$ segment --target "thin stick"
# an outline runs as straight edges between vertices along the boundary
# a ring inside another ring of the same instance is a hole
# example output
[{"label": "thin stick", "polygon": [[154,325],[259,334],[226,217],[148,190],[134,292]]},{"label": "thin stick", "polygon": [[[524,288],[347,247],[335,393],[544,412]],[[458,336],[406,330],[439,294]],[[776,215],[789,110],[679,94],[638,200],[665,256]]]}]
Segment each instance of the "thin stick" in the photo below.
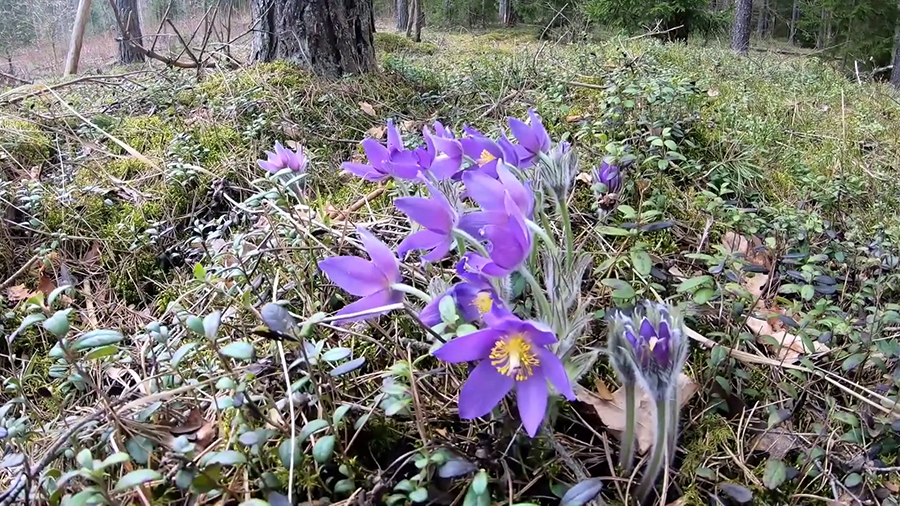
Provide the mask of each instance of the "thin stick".
[{"label": "thin stick", "polygon": [[6,289],[9,286],[20,276],[25,272],[35,263],[40,259],[40,255],[35,255],[28,261],[24,264],[7,279],[0,284],[0,290]]}]

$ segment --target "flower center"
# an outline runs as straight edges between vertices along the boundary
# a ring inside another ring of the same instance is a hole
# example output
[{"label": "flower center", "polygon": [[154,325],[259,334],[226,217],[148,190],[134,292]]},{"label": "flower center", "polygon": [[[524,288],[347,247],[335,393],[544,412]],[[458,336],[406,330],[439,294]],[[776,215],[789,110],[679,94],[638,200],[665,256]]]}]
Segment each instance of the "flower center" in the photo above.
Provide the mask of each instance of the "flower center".
[{"label": "flower center", "polygon": [[482,166],[497,159],[492,153],[491,153],[486,149],[482,151],[478,160],[476,160],[479,166]]},{"label": "flower center", "polygon": [[533,367],[539,365],[539,361],[530,344],[522,334],[514,334],[507,339],[497,341],[490,354],[491,364],[502,374],[513,378],[518,381],[523,381],[534,374]]},{"label": "flower center", "polygon": [[480,314],[483,315],[487,313],[492,309],[493,301],[489,292],[479,292],[473,302],[473,304]]}]

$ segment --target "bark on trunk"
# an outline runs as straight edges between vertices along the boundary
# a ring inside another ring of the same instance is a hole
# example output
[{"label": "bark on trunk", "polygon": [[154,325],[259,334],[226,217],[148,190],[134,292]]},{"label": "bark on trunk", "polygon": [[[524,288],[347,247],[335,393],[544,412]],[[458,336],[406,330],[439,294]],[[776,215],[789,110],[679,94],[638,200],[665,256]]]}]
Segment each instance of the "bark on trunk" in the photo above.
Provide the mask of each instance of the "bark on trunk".
[{"label": "bark on trunk", "polygon": [[731,45],[732,49],[740,54],[747,54],[749,50],[750,31],[750,27],[752,15],[752,0],[737,0],[736,4],[735,17],[733,28]]},{"label": "bark on trunk", "polygon": [[140,24],[137,0],[116,0],[116,7],[119,13],[120,18],[125,27],[125,32],[123,33],[120,26],[119,34],[120,38],[118,43],[119,59],[120,63],[126,64],[136,62],[142,62],[146,59],[143,54],[139,53],[129,41],[134,41],[137,45],[142,45],[142,34]]},{"label": "bark on trunk", "polygon": [[[898,19],[894,37],[894,48],[893,67],[890,82],[895,88],[900,89],[900,19]],[[900,2],[898,2],[898,11],[900,11]]]},{"label": "bark on trunk", "polygon": [[760,7],[759,17],[757,23],[757,35],[760,37],[765,37],[767,33],[768,29],[769,21],[768,0],[762,0]]},{"label": "bark on trunk", "polygon": [[84,33],[86,25],[90,17],[90,12],[91,0],[80,0],[76,14],[76,18],[74,23],[64,70],[64,75],[69,75],[77,73],[78,64],[80,59],[80,54],[83,42]]},{"label": "bark on trunk", "polygon": [[791,21],[789,29],[789,43],[794,45],[795,41],[797,28],[801,13],[799,4],[799,0],[793,0],[792,14]]},{"label": "bark on trunk", "polygon": [[515,13],[513,9],[513,5],[512,0],[499,0],[499,15],[501,24],[505,26],[513,26],[516,24]]},{"label": "bark on trunk", "polygon": [[397,12],[396,17],[396,29],[399,31],[405,31],[407,27],[409,18],[408,5],[408,0],[396,0],[396,8]]},{"label": "bark on trunk", "polygon": [[832,31],[831,24],[831,12],[823,8],[820,20],[820,27],[817,36],[816,45],[816,49],[824,49],[830,45]]},{"label": "bark on trunk", "polygon": [[420,0],[409,0],[408,19],[406,30],[406,36],[416,42],[421,42],[421,31],[424,20],[424,13],[421,7]]},{"label": "bark on trunk", "polygon": [[252,54],[253,61],[289,60],[307,66],[320,76],[331,77],[368,72],[375,69],[375,54],[373,45],[374,15],[371,0],[251,0],[251,11],[255,26]]}]

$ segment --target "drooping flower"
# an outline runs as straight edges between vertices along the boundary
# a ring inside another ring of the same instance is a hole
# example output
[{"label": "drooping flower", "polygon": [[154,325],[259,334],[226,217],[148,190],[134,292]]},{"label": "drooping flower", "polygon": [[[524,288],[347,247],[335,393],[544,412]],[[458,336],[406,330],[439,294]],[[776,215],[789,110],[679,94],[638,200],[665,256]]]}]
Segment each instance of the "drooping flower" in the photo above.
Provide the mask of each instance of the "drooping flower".
[{"label": "drooping flower", "polygon": [[456,268],[458,276],[465,281],[455,284],[442,294],[436,297],[423,309],[419,315],[420,320],[431,328],[441,322],[440,306],[441,300],[448,296],[452,298],[463,323],[471,323],[479,320],[489,313],[496,317],[506,316],[512,314],[501,299],[487,277],[479,272],[472,272],[467,269],[468,257],[463,257],[458,263]]},{"label": "drooping flower", "polygon": [[[337,316],[353,314],[400,302],[404,299],[403,293],[392,288],[393,285],[402,281],[398,259],[388,247],[363,228],[357,228],[365,251],[369,254],[371,261],[355,256],[344,256],[327,258],[318,263],[319,268],[325,273],[332,282],[349,293],[362,298],[346,306],[337,312]],[[345,319],[340,322],[358,321],[376,317],[388,311],[383,311]]]},{"label": "drooping flower", "polygon": [[466,188],[466,192],[485,212],[505,212],[504,196],[508,194],[526,219],[531,219],[534,211],[534,194],[529,183],[523,183],[502,163],[496,166],[497,180],[483,173],[466,171],[463,177]]},{"label": "drooping flower", "polygon": [[611,317],[610,340],[610,351],[615,367],[624,379],[634,379],[645,387],[649,395],[656,399],[667,399],[671,397],[687,357],[688,345],[681,318],[675,310],[664,304],[645,301],[633,309],[630,315],[622,311],[615,311]]},{"label": "drooping flower", "polygon": [[488,413],[515,387],[520,417],[529,436],[535,436],[546,414],[549,381],[559,393],[571,401],[575,396],[562,362],[548,347],[557,341],[549,327],[539,322],[521,320],[514,316],[496,318],[488,314],[485,318],[488,328],[451,340],[433,353],[439,359],[452,363],[479,361],[459,394],[459,416],[464,419],[471,419],[483,416]]},{"label": "drooping flower", "polygon": [[459,222],[459,217],[455,208],[444,195],[430,184],[426,182],[425,184],[433,198],[411,197],[398,198],[394,200],[395,206],[411,220],[426,228],[410,235],[398,245],[398,256],[403,259],[410,250],[431,250],[428,254],[423,255],[423,259],[430,262],[435,262],[444,258],[454,243],[453,231]]},{"label": "drooping flower", "polygon": [[[486,215],[485,224],[479,229],[480,237],[488,241],[488,258],[472,253],[467,254],[467,261],[472,267],[490,277],[503,277],[518,269],[524,262],[530,253],[532,244],[532,237],[521,211],[506,191],[504,201],[504,212],[497,211],[474,214]],[[466,217],[474,217],[473,214]]]},{"label": "drooping flower", "polygon": [[280,142],[275,142],[274,151],[266,151],[267,160],[258,160],[258,165],[265,170],[271,173],[276,173],[288,167],[293,173],[302,173],[306,171],[308,159],[302,151],[302,146],[297,145],[296,152],[284,147]]},{"label": "drooping flower", "polygon": [[604,160],[599,168],[595,166],[592,171],[593,180],[595,184],[603,184],[606,188],[606,192],[613,193],[618,193],[621,188],[622,181],[621,172],[618,166],[612,165],[605,161]]},{"label": "drooping flower", "polygon": [[547,132],[542,123],[540,118],[533,110],[529,110],[530,125],[516,118],[509,118],[509,125],[513,135],[525,152],[525,156],[520,158],[521,167],[526,167],[532,165],[535,159],[539,157],[540,153],[549,153],[551,145],[551,141]]}]

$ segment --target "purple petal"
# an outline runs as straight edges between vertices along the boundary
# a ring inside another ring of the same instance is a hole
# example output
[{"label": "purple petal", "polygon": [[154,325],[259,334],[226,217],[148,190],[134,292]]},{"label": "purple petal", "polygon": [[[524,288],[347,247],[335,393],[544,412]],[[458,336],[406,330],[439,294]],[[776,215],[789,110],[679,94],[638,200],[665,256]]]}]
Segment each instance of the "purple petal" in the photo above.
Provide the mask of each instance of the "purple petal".
[{"label": "purple petal", "polygon": [[405,259],[409,252],[415,250],[430,250],[439,246],[448,236],[428,230],[421,230],[410,235],[401,242],[397,250],[400,257]]},{"label": "purple petal", "polygon": [[[357,313],[397,303],[402,302],[403,298],[403,293],[391,290],[383,290],[362,298],[346,306],[337,312],[334,316],[338,316]],[[335,323],[339,325],[351,322],[361,321],[378,317],[389,312],[389,310],[385,310],[370,314],[337,320]]]},{"label": "purple petal", "polygon": [[387,120],[387,149],[390,151],[401,151],[403,148],[403,143],[399,133],[397,129],[392,120]]},{"label": "purple petal", "polygon": [[502,183],[494,179],[483,173],[476,171],[466,171],[463,175],[463,180],[469,197],[477,203],[484,211],[503,211],[504,187]]},{"label": "purple petal", "polygon": [[459,416],[463,419],[473,419],[487,414],[501,401],[512,388],[515,382],[508,376],[500,374],[495,367],[491,365],[489,360],[482,360],[478,366],[474,369],[461,391],[459,397]]},{"label": "purple petal", "polygon": [[625,330],[624,334],[626,338],[632,347],[633,348],[638,348],[638,343],[636,337],[632,331],[630,330]]},{"label": "purple petal", "polygon": [[388,149],[376,140],[371,138],[369,139],[365,139],[361,144],[370,164],[377,168],[380,168],[385,160],[389,159],[390,153]]},{"label": "purple petal", "polygon": [[452,287],[451,290],[433,298],[432,301],[427,304],[418,315],[421,322],[429,327],[432,327],[441,323],[442,319],[440,312],[440,301],[446,297],[451,297]]},{"label": "purple petal", "polygon": [[503,154],[502,159],[507,163],[514,166],[519,166],[519,151],[504,134],[500,138],[498,141],[498,145]]},{"label": "purple petal", "polygon": [[503,188],[508,192],[524,216],[530,219],[532,215],[534,206],[534,193],[526,186],[503,164],[499,164],[496,169],[498,176]]},{"label": "purple petal", "polygon": [[481,318],[481,314],[475,303],[476,299],[483,293],[488,293],[492,300],[496,297],[490,292],[482,291],[472,283],[464,282],[457,284],[454,288],[454,296],[459,314],[466,323],[470,323],[476,321]]},{"label": "purple petal", "polygon": [[659,325],[658,331],[658,335],[659,339],[666,341],[671,340],[671,335],[668,322],[664,320],[662,320]]},{"label": "purple petal", "polygon": [[371,262],[359,257],[352,256],[329,257],[318,263],[319,268],[325,273],[332,282],[354,296],[367,296],[388,287],[388,282],[383,273]]},{"label": "purple petal", "polygon": [[382,181],[388,178],[388,174],[382,172],[370,165],[349,162],[345,162],[340,165],[342,169],[364,179],[371,181]]},{"label": "purple petal", "polygon": [[399,283],[402,279],[399,269],[399,261],[390,248],[376,238],[370,233],[362,227],[358,227],[357,231],[362,241],[364,249],[369,254],[374,264],[382,271],[389,283]]},{"label": "purple petal", "polygon": [[491,350],[495,345],[497,341],[503,338],[502,334],[496,330],[492,329],[485,329],[460,337],[458,337],[444,344],[438,349],[433,352],[433,355],[443,361],[451,363],[458,363],[486,359],[490,354]]},{"label": "purple petal", "polygon": [[432,141],[436,149],[440,152],[452,157],[460,157],[463,153],[462,147],[460,141],[453,139],[449,139],[441,137],[433,137]]},{"label": "purple petal", "polygon": [[448,254],[454,243],[453,237],[449,235],[445,235],[443,241],[438,244],[432,249],[430,253],[423,255],[422,259],[428,262],[437,262],[445,258]]},{"label": "purple petal", "polygon": [[548,391],[545,378],[541,374],[536,374],[523,381],[516,382],[517,399],[520,416],[525,429],[530,437],[534,437],[543,421],[546,414]]},{"label": "purple petal", "polygon": [[533,110],[529,110],[528,114],[531,120],[531,128],[534,133],[541,151],[546,152],[550,151],[551,141],[547,132],[543,125],[540,117]]},{"label": "purple petal", "polygon": [[656,331],[653,326],[647,318],[643,318],[642,321],[639,332],[641,337],[646,341],[648,341],[652,338],[657,336]]},{"label": "purple petal", "polygon": [[503,226],[509,221],[509,217],[504,212],[496,211],[489,212],[477,212],[464,215],[460,218],[457,227],[476,238],[482,237],[484,228],[489,225]]},{"label": "purple petal", "polygon": [[285,166],[287,166],[287,161],[289,158],[290,153],[281,143],[276,141],[274,149],[279,161]]},{"label": "purple petal", "polygon": [[418,178],[420,170],[419,162],[413,163],[399,163],[391,161],[385,161],[383,164],[385,171],[395,177],[408,180],[414,180]]},{"label": "purple petal", "polygon": [[429,230],[444,234],[449,234],[452,230],[454,226],[454,213],[443,202],[433,199],[414,197],[404,197],[393,200],[396,208],[405,214],[413,221],[421,225]]},{"label": "purple petal", "polygon": [[522,147],[526,149],[530,153],[535,154],[540,151],[540,143],[535,133],[527,124],[516,118],[510,118],[509,121],[510,130],[512,131],[513,135]]},{"label": "purple petal", "polygon": [[277,165],[268,161],[262,160],[258,160],[257,162],[260,167],[269,172],[276,173],[282,168]]},{"label": "purple petal", "polygon": [[552,352],[546,348],[538,346],[535,350],[537,354],[540,366],[540,371],[544,376],[554,387],[558,392],[572,402],[576,399],[569,377],[561,360]]},{"label": "purple petal", "polygon": [[541,346],[548,346],[556,343],[557,339],[550,326],[542,322],[531,320],[522,322],[522,329],[519,331],[526,334],[528,338],[534,345]]},{"label": "purple petal", "polygon": [[438,155],[433,161],[429,170],[438,180],[445,180],[451,177],[461,170],[462,162],[462,157],[461,156]]}]

